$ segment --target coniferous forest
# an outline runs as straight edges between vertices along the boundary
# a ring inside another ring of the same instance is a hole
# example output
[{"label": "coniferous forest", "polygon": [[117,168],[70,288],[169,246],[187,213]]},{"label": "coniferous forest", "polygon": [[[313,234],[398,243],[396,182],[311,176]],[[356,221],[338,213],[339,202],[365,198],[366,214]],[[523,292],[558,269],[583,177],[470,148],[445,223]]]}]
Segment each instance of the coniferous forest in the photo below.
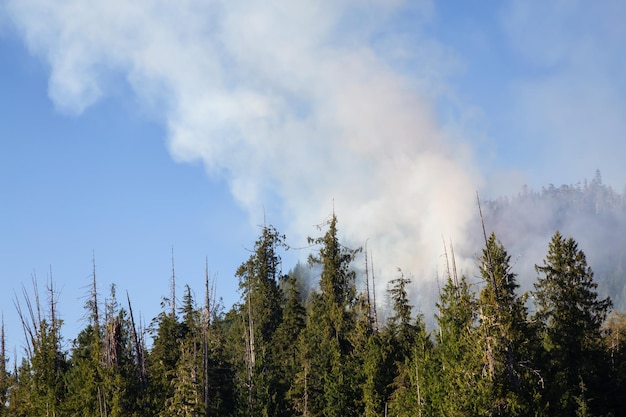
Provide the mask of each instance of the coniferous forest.
[{"label": "coniferous forest", "polygon": [[[354,264],[357,256],[367,264],[367,253],[344,246],[338,237],[339,221],[334,214],[309,243],[315,248],[307,263],[283,274],[280,254],[286,249],[285,237],[272,226],[263,226],[249,258],[237,270],[241,299],[228,310],[220,306],[207,273],[202,300],[187,285],[181,297],[164,298],[161,312],[146,330],[137,324],[130,298],[112,287],[106,300],[99,299],[95,270],[90,297],[86,301],[87,323],[74,340],[65,343],[62,337],[56,294],[51,284],[40,294],[36,287],[15,303],[26,337],[24,358],[11,369],[2,334],[0,368],[0,416],[306,416],[626,416],[626,315],[613,310],[611,298],[599,296],[594,274],[575,238],[554,232],[545,249],[545,256],[535,267],[533,290],[522,293],[511,257],[495,233],[484,233],[474,275],[457,274],[453,248],[446,249],[446,269],[441,277],[433,326],[411,304],[408,291],[412,279],[400,271],[387,285],[388,310],[384,321],[372,287],[380,284],[367,268],[358,274]],[[317,288],[308,292],[305,274],[317,273]]]}]

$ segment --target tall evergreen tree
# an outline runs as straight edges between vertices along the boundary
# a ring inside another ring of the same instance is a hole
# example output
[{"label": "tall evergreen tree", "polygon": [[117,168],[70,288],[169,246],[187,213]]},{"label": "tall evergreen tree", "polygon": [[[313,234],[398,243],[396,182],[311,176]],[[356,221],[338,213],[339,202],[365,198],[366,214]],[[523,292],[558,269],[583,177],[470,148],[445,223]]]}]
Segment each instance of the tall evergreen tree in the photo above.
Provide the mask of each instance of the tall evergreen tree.
[{"label": "tall evergreen tree", "polygon": [[526,297],[517,295],[518,283],[510,262],[510,257],[493,232],[486,241],[486,245],[479,259],[484,286],[480,294],[479,307],[480,331],[482,345],[485,353],[485,363],[491,390],[491,415],[528,415],[530,405],[522,393],[522,388],[528,393],[529,387],[526,383],[529,376],[530,354],[528,343],[530,339],[529,327],[527,323],[527,313],[525,305]]},{"label": "tall evergreen tree", "polygon": [[[238,365],[240,379],[246,387],[239,392],[246,395],[241,398],[241,402],[247,404],[247,415],[277,415],[279,406],[279,400],[273,391],[279,384],[280,370],[277,366],[275,351],[272,346],[272,340],[282,320],[282,295],[278,285],[281,275],[281,261],[279,250],[286,247],[283,236],[272,226],[264,226],[250,258],[239,267],[236,273],[242,295],[242,302],[236,314],[243,325],[242,332],[234,335],[234,340],[239,340],[242,333],[245,348],[242,354],[232,360]],[[232,353],[241,351],[235,348]]]},{"label": "tall evergreen tree", "polygon": [[599,375],[605,361],[601,329],[612,304],[610,298],[600,299],[597,293],[592,270],[587,264],[585,255],[573,238],[565,238],[557,231],[549,243],[548,252],[542,266],[535,266],[539,276],[535,287],[534,296],[537,310],[534,317],[541,325],[541,336],[546,353],[547,373],[547,399],[550,416],[573,416],[579,411],[589,410],[602,412],[605,402],[600,387]]},{"label": "tall evergreen tree", "polygon": [[299,408],[303,415],[346,416],[355,415],[359,412],[355,380],[358,373],[350,359],[353,348],[349,335],[355,329],[355,320],[354,307],[356,292],[355,282],[356,274],[350,267],[357,251],[345,248],[339,242],[337,228],[337,217],[333,214],[324,237],[309,239],[310,243],[320,245],[318,254],[309,258],[311,266],[321,267],[319,292],[312,293],[306,327],[301,340],[301,367],[294,392],[300,393]]},{"label": "tall evergreen tree", "polygon": [[160,415],[169,416],[198,417],[204,415],[206,405],[203,396],[203,375],[202,346],[201,317],[200,312],[196,307],[190,288],[187,284],[180,311],[182,318],[180,336],[178,343],[179,356],[173,374],[171,381],[173,391],[171,397],[166,399],[166,407]]},{"label": "tall evergreen tree", "polygon": [[235,403],[235,389],[234,385],[236,380],[235,369],[230,359],[232,357],[228,343],[227,336],[228,318],[221,314],[215,313],[211,320],[208,335],[207,343],[209,360],[206,366],[206,378],[210,395],[210,400],[206,402],[205,415],[210,416],[223,416],[234,415],[233,411],[238,408]]},{"label": "tall evergreen tree", "polygon": [[368,338],[363,361],[363,376],[362,391],[363,413],[364,417],[373,417],[384,416],[393,391],[393,385],[394,379],[397,375],[397,371],[390,332],[375,332]]},{"label": "tall evergreen tree", "polygon": [[18,300],[16,304],[26,337],[27,351],[27,361],[20,369],[16,396],[26,400],[29,404],[29,408],[25,408],[10,413],[17,415],[25,410],[32,415],[52,415],[62,413],[65,398],[67,393],[66,378],[68,367],[66,352],[62,350],[61,321],[58,316],[56,293],[51,280],[48,286],[48,305],[45,312],[41,306],[36,279],[33,283],[34,295],[34,302],[25,289],[23,293],[27,311],[23,311]]},{"label": "tall evergreen tree", "polygon": [[430,403],[425,399],[429,398],[430,371],[428,367],[432,353],[432,343],[427,333],[423,318],[420,314],[413,320],[412,309],[408,297],[408,286],[412,281],[400,271],[400,277],[389,282],[391,286],[388,291],[393,305],[393,315],[389,318],[386,329],[389,334],[391,345],[391,354],[395,367],[395,373],[392,385],[394,389],[389,408],[393,415],[404,415],[408,413],[412,413],[419,417],[429,415]]},{"label": "tall evergreen tree", "polygon": [[297,277],[289,274],[282,283],[285,295],[282,320],[274,336],[272,344],[275,358],[279,373],[278,383],[274,389],[277,400],[277,415],[286,416],[291,416],[296,409],[290,394],[293,382],[299,369],[298,340],[305,325],[306,312],[303,305],[297,282]]},{"label": "tall evergreen tree", "polygon": [[459,280],[455,273],[449,273],[445,284],[441,290],[439,300],[437,304],[438,311],[436,318],[439,329],[436,335],[436,365],[439,369],[439,383],[432,395],[432,401],[435,406],[435,415],[450,416],[487,415],[489,408],[487,396],[488,388],[483,377],[483,352],[480,346],[480,335],[477,329],[477,301],[464,275]]},{"label": "tall evergreen tree", "polygon": [[150,381],[148,399],[148,406],[149,412],[153,415],[157,415],[160,411],[165,409],[166,398],[172,398],[174,391],[174,387],[172,381],[175,375],[176,366],[181,355],[180,347],[180,343],[182,339],[182,327],[177,316],[166,310],[167,305],[164,301],[162,304],[162,310],[159,314],[153,321],[151,331],[153,335],[153,340],[152,347],[146,359],[148,377]]}]

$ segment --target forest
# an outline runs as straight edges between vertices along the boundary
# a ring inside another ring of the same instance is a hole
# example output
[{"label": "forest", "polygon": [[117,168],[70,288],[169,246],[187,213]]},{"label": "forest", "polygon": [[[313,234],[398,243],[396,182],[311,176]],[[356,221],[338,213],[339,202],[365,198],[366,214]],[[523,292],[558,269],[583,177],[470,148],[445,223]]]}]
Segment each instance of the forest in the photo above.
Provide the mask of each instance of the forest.
[{"label": "forest", "polygon": [[[305,265],[300,264],[283,274],[281,255],[286,248],[285,237],[272,225],[263,226],[249,258],[236,270],[241,299],[228,310],[219,304],[208,271],[204,281],[204,297],[197,300],[188,284],[179,302],[174,294],[162,299],[161,311],[146,330],[137,325],[129,295],[119,296],[114,285],[105,300],[100,299],[95,269],[90,294],[85,303],[87,318],[84,329],[67,345],[62,337],[55,287],[49,282],[41,295],[36,285],[15,303],[27,340],[21,362],[10,368],[2,325],[0,360],[0,416],[369,416],[626,416],[626,314],[613,310],[612,298],[599,295],[597,280],[582,248],[574,238],[553,229],[540,263],[534,266],[532,290],[521,292],[514,262],[496,233],[479,229],[477,270],[466,275],[457,271],[453,245],[445,247],[446,270],[442,274],[432,327],[409,299],[410,276],[400,271],[386,286],[390,309],[383,314],[373,286],[379,285],[363,249],[346,247],[339,239],[339,218],[334,213],[309,242],[315,249]],[[558,193],[566,196],[564,210],[591,210],[596,216],[607,210],[598,201],[581,198],[608,189],[600,184],[587,184],[577,188],[546,189],[541,193],[524,193],[516,198],[537,203]],[[510,210],[511,200],[486,203],[485,214],[494,224]],[[304,281],[311,272],[317,275],[317,287],[309,292]],[[365,269],[355,267],[355,259],[364,260]]]}]

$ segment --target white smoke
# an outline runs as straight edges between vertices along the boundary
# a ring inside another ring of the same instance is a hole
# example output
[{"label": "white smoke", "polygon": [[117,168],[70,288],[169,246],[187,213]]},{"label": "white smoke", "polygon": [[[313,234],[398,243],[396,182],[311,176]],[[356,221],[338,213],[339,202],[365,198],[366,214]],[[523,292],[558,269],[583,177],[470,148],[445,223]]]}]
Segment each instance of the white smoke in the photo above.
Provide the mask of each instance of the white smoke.
[{"label": "white smoke", "polygon": [[[426,34],[433,25],[446,26],[465,23],[456,12],[439,17],[430,1],[281,1],[153,0],[84,2],[80,0],[4,0],[0,24],[11,21],[33,54],[41,58],[50,68],[49,96],[60,111],[78,115],[121,88],[131,90],[138,104],[163,123],[171,156],[179,162],[202,162],[208,174],[229,184],[233,197],[249,212],[251,225],[261,224],[263,215],[287,234],[290,245],[303,246],[307,235],[319,235],[313,226],[324,221],[335,208],[342,237],[352,247],[365,244],[372,251],[378,279],[396,278],[396,266],[431,289],[413,304],[428,308],[436,269],[443,273],[442,237],[454,243],[460,270],[475,278],[475,258],[483,245],[474,192],[482,183],[477,171],[493,172],[481,194],[484,200],[516,192],[524,182],[538,188],[549,183],[570,183],[600,168],[608,181],[620,188],[626,179],[623,166],[626,99],[625,25],[619,23],[626,10],[623,1],[587,2],[508,1],[463,17],[471,24],[454,28],[459,39],[446,46]],[[488,217],[487,231],[495,230],[516,262],[516,270],[527,290],[535,278],[533,264],[540,263],[556,225],[550,205],[513,206],[506,218]],[[482,89],[471,106],[455,95],[454,74],[460,66],[450,48],[468,48],[463,57]],[[562,231],[580,240],[591,261],[608,258],[596,255],[605,235],[595,236],[589,222],[570,218]],[[496,65],[508,68],[501,79]],[[474,162],[476,148],[482,163]],[[379,294],[386,286],[377,281]],[[488,113],[491,101],[498,108]],[[490,133],[490,122],[499,129]],[[493,20],[498,27],[485,28]]]},{"label": "white smoke", "polygon": [[[115,88],[113,83],[123,77],[141,104],[163,120],[168,132],[168,145],[174,159],[181,162],[202,161],[209,174],[228,182],[234,198],[249,211],[252,224],[258,224],[265,206],[270,208],[269,218],[281,217],[291,242],[304,242],[304,236],[317,234],[312,226],[326,219],[333,209],[338,213],[342,235],[354,245],[363,245],[368,238],[379,268],[392,274],[397,266],[418,277],[434,277],[435,266],[440,260],[442,235],[462,242],[466,223],[475,215],[474,192],[479,182],[473,170],[470,149],[438,123],[433,107],[445,87],[443,81],[452,61],[443,48],[420,32],[421,23],[428,20],[432,12],[429,2],[341,1],[187,1],[111,0],[98,2],[29,0],[8,0],[7,10],[31,51],[50,65],[49,95],[59,110],[79,115]],[[400,15],[414,20],[410,33],[393,33],[393,19]],[[404,63],[402,72],[393,63]]]}]

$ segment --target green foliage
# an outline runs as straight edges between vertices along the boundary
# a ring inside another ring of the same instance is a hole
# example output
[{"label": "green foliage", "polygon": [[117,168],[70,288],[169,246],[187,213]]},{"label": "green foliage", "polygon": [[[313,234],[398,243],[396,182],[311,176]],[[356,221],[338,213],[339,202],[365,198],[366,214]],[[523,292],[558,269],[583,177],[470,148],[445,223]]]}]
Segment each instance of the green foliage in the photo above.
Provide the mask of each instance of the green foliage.
[{"label": "green foliage", "polygon": [[[599,299],[591,268],[587,264],[585,255],[572,238],[566,239],[557,231],[550,242],[547,254],[542,266],[537,266],[536,270],[540,275],[536,284],[534,295],[537,305],[535,319],[542,324],[541,333],[545,353],[548,388],[547,399],[551,415],[571,416],[579,409],[582,396],[601,398],[599,374],[605,361],[601,329],[611,305],[610,298]],[[583,392],[582,386],[587,392]]]},{"label": "green foliage", "polygon": [[491,415],[528,415],[530,405],[522,393],[529,393],[531,383],[527,370],[532,364],[528,343],[531,339],[530,328],[527,324],[526,296],[519,297],[516,293],[518,285],[510,263],[510,257],[504,247],[497,239],[495,234],[491,234],[479,260],[481,264],[481,275],[485,283],[479,298],[480,340],[484,353],[484,362],[489,376]]},{"label": "green foliage", "polygon": [[331,416],[343,416],[358,415],[360,400],[357,394],[360,390],[358,386],[359,374],[358,359],[353,355],[354,347],[351,335],[356,325],[355,301],[356,291],[355,283],[356,273],[350,268],[356,252],[340,245],[338,237],[337,218],[333,215],[324,236],[309,241],[320,246],[318,254],[310,257],[310,264],[321,266],[320,290],[311,297],[310,308],[304,332],[304,345],[301,350],[303,366],[296,379],[300,385],[296,390],[306,398],[299,402],[307,404],[303,414]]},{"label": "green foliage", "polygon": [[[626,318],[616,313],[606,320],[612,302],[598,298],[592,272],[574,241],[555,233],[543,265],[536,268],[540,276],[532,294],[537,306],[530,318],[526,309],[526,295],[520,295],[507,251],[494,235],[489,236],[479,258],[480,282],[472,283],[449,272],[437,300],[436,327],[430,333],[424,316],[414,313],[410,300],[411,280],[403,274],[388,282],[389,309],[386,322],[374,327],[368,289],[359,292],[359,277],[353,265],[359,251],[345,248],[338,239],[337,220],[333,214],[322,237],[309,240],[318,247],[307,271],[301,264],[285,277],[282,273],[280,251],[287,248],[283,237],[271,226],[263,228],[248,258],[236,272],[242,299],[224,313],[211,298],[207,276],[205,306],[197,306],[191,286],[186,286],[178,309],[165,309],[151,322],[152,345],[146,350],[141,331],[135,330],[134,319],[116,301],[115,286],[100,310],[95,285],[87,303],[87,322],[66,353],[63,349],[55,295],[51,288],[48,309],[41,308],[36,290],[32,300],[25,294],[26,310],[18,309],[27,336],[24,360],[9,373],[3,335],[0,356],[0,416],[249,416],[349,416],[555,416],[620,415],[625,406],[622,394],[626,385]],[[317,291],[306,277],[319,273]]]},{"label": "green foliage", "polygon": [[458,280],[456,276],[450,275],[441,291],[436,318],[439,327],[436,337],[435,362],[440,370],[438,383],[435,387],[433,403],[437,415],[448,416],[485,415],[488,408],[487,389],[487,379],[483,377],[484,355],[480,342],[481,337],[477,327],[478,305],[475,295],[471,292],[469,284],[464,275]]}]

